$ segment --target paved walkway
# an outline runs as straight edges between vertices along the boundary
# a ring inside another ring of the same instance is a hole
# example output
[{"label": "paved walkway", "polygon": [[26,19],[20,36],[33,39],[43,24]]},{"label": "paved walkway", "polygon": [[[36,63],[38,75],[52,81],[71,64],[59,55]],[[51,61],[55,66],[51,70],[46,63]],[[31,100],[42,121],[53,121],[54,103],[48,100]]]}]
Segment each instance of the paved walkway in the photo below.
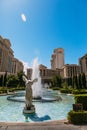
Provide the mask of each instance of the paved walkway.
[{"label": "paved walkway", "polygon": [[10,123],[4,122],[6,123],[0,122],[0,130],[87,130],[87,125],[83,126],[85,125],[81,126],[80,125],[78,126],[70,124],[65,123],[67,122],[61,121],[53,121],[51,122],[47,122],[39,123],[41,122],[35,123]]}]

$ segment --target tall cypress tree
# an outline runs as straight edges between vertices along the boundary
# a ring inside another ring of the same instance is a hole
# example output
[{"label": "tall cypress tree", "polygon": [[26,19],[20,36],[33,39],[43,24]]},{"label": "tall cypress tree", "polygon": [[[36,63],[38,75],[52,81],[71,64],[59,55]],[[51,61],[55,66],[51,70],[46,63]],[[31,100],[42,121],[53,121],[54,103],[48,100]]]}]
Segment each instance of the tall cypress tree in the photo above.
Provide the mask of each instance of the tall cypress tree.
[{"label": "tall cypress tree", "polygon": [[74,77],[72,77],[72,86],[74,89]]},{"label": "tall cypress tree", "polygon": [[68,85],[68,86],[72,86],[72,78],[70,77],[71,78],[67,78],[66,81]]},{"label": "tall cypress tree", "polygon": [[7,76],[7,72],[6,70],[3,81],[3,86],[5,86],[6,88]]},{"label": "tall cypress tree", "polygon": [[77,76],[73,76],[72,83],[73,88],[78,88],[78,81]]},{"label": "tall cypress tree", "polygon": [[58,87],[61,87],[62,82],[62,78],[60,76],[56,76],[57,80],[57,83]]},{"label": "tall cypress tree", "polygon": [[2,86],[1,79],[1,75],[0,78],[0,86]]},{"label": "tall cypress tree", "polygon": [[76,75],[75,77],[75,85],[78,90],[78,79]]},{"label": "tall cypress tree", "polygon": [[72,86],[72,78],[69,78],[69,85]]},{"label": "tall cypress tree", "polygon": [[3,86],[3,75],[1,75],[0,78],[0,86]]},{"label": "tall cypress tree", "polygon": [[86,88],[86,78],[84,73],[82,73],[82,87],[85,88]]},{"label": "tall cypress tree", "polygon": [[72,87],[75,88],[76,88],[75,77],[76,76],[73,76],[72,81]]},{"label": "tall cypress tree", "polygon": [[3,87],[3,75],[1,75],[1,83]]},{"label": "tall cypress tree", "polygon": [[82,78],[81,74],[79,74],[78,79],[78,85],[79,89],[82,89],[82,80],[81,76]]}]

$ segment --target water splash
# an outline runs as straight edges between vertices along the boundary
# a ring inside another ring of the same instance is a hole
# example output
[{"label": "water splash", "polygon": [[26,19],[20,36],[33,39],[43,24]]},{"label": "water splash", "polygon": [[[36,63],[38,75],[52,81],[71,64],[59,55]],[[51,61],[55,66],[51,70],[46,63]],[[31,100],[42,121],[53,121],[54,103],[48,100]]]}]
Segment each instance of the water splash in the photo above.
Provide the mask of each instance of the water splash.
[{"label": "water splash", "polygon": [[41,97],[42,93],[42,87],[40,74],[39,65],[38,58],[36,58],[33,60],[32,73],[32,80],[36,78],[38,78],[38,82],[34,83],[32,86],[33,96],[34,98]]}]

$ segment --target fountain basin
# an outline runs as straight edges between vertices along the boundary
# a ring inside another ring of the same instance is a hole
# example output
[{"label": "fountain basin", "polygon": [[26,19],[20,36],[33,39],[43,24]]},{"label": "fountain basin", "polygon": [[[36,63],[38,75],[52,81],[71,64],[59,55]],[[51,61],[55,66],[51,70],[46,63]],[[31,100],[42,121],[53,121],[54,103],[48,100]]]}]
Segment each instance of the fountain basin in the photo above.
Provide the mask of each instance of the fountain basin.
[{"label": "fountain basin", "polygon": [[48,97],[50,96],[46,97],[42,96],[41,98],[42,102],[50,102],[57,101],[61,101],[63,99],[60,97]]},{"label": "fountain basin", "polygon": [[35,113],[31,114],[28,114],[28,119],[26,120],[25,118],[27,114],[25,114],[24,116],[23,111],[25,105],[24,100],[24,92],[18,92],[20,93],[16,95],[22,95],[22,96],[18,98],[22,98],[23,101],[22,102],[12,101],[7,100],[7,97],[9,96],[0,96],[0,122],[24,122],[28,121],[29,122],[45,121],[49,120],[47,121],[58,120],[62,120],[67,118],[67,114],[71,109],[72,111],[72,104],[75,104],[73,95],[61,94],[60,92],[59,95],[57,90],[57,92],[52,91],[51,94],[55,93],[55,95],[58,94],[62,99],[61,101],[48,102],[34,101],[33,104],[35,107]]},{"label": "fountain basin", "polygon": [[[57,95],[59,94],[55,95],[56,94],[51,92],[53,91],[46,91],[44,95],[44,92],[41,97],[39,96],[40,97],[33,98],[33,102],[48,102],[61,101],[62,100],[61,96]],[[21,92],[23,93],[17,93],[13,95],[8,96],[7,99],[8,100],[18,102],[25,102],[25,95],[24,97],[25,93],[26,92]]]}]

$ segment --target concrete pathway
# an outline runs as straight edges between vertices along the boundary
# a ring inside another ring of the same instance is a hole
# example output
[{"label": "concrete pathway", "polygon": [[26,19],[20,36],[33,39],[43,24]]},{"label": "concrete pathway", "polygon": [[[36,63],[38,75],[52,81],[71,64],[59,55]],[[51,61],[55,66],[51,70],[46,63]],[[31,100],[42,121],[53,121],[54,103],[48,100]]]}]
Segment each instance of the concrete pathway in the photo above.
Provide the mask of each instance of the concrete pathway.
[{"label": "concrete pathway", "polygon": [[87,125],[79,126],[81,125],[78,126],[70,124],[66,123],[68,122],[60,121],[50,121],[52,122],[47,122],[39,123],[41,122],[35,123],[14,123],[0,122],[0,130],[87,130]]}]

